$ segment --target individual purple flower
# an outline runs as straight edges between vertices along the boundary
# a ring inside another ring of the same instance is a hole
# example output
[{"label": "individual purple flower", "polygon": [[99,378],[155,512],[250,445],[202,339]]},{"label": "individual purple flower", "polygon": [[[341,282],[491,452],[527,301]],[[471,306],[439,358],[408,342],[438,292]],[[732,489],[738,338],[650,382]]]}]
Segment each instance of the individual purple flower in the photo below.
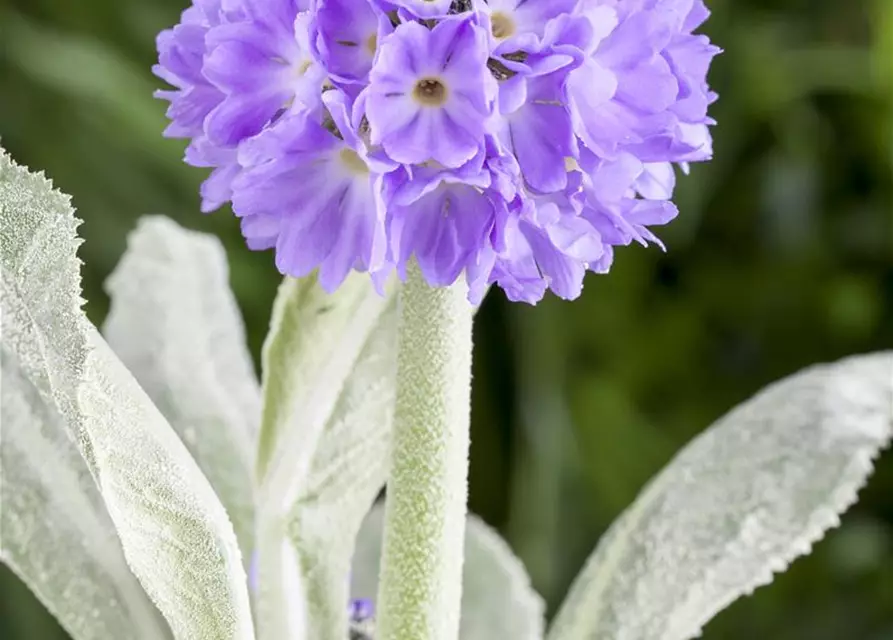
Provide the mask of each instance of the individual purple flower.
[{"label": "individual purple flower", "polygon": [[[499,84],[498,110],[503,117],[498,124],[501,142],[517,156],[526,183],[538,193],[549,193],[564,190],[567,184],[565,158],[577,158],[577,139],[574,133],[567,87],[569,74],[584,62],[584,52],[593,38],[592,28],[588,20],[579,16],[560,14],[541,25],[538,31],[516,39],[512,46],[524,46],[523,50],[505,54],[498,61],[499,74],[505,76]],[[520,3],[518,10],[524,9],[530,3]],[[546,15],[537,10],[533,15]]]},{"label": "individual purple flower", "polygon": [[504,201],[493,187],[493,176],[486,162],[486,152],[482,148],[476,156],[460,167],[451,169],[433,164],[403,168],[387,176],[384,183],[387,212],[387,227],[392,258],[402,278],[410,258],[414,257],[426,279],[434,286],[445,286],[455,281],[464,269],[474,298],[485,289],[486,278],[479,278],[482,267],[488,276],[495,255],[490,248],[489,238]]},{"label": "individual purple flower", "polygon": [[430,29],[417,22],[402,22],[380,46],[377,59],[371,70],[365,105],[373,145],[381,144],[392,159],[402,164],[415,164],[432,160],[453,169],[471,160],[481,148],[494,111],[496,84],[487,67],[489,49],[487,35],[472,16],[446,18]]},{"label": "individual purple flower", "polygon": [[156,97],[169,101],[167,116],[171,121],[164,134],[170,137],[192,137],[202,134],[204,119],[223,99],[224,95],[201,74],[205,49],[205,38],[209,29],[219,23],[220,11],[219,1],[200,0],[182,13],[182,22],[171,29],[164,30],[158,35],[156,43],[159,54],[159,63],[152,68],[155,75],[173,86],[175,90],[160,90],[155,92]]},{"label": "individual purple flower", "polygon": [[365,84],[368,80],[368,76],[378,49],[378,41],[394,30],[386,14],[366,0],[318,0],[314,14],[311,30],[311,42],[314,52],[332,80],[348,84]]},{"label": "individual purple flower", "polygon": [[534,303],[542,297],[546,289],[550,289],[561,298],[574,299],[581,294],[585,272],[604,255],[606,248],[598,231],[585,219],[579,215],[579,211],[564,194],[553,196],[536,196],[525,201],[518,214],[510,217],[506,226],[506,245],[510,248],[498,257],[491,279],[501,286],[510,300]]},{"label": "individual purple flower", "polygon": [[251,18],[218,24],[209,30],[206,39],[206,52],[202,73],[224,95],[224,99],[205,119],[205,130],[209,138],[218,145],[231,146],[258,133],[279,114],[296,103],[311,110],[321,107],[321,94],[326,75],[325,71],[313,58],[310,41],[311,17],[306,13],[298,13],[300,7],[290,0],[245,0],[245,6],[251,8]]},{"label": "individual purple flower", "polygon": [[359,622],[363,622],[368,619],[373,617],[375,613],[375,607],[373,602],[367,598],[352,599],[349,606],[349,613],[351,621]]},{"label": "individual purple flower", "polygon": [[[706,85],[699,71],[706,69],[718,49],[707,44],[704,37],[691,34],[707,11],[700,0],[629,0],[593,5],[580,11],[589,20],[596,35],[587,49],[585,62],[571,73],[567,84],[575,125],[575,132],[587,146],[603,157],[610,157],[625,148],[647,162],[701,160],[709,158],[709,134],[706,127],[713,122],[706,117],[706,106],[715,96],[705,93]],[[689,57],[693,45],[698,53]],[[674,50],[678,61],[673,62]]]},{"label": "individual purple flower", "polygon": [[582,189],[574,197],[581,209],[581,214],[600,234],[606,246],[605,258],[595,266],[594,270],[605,273],[610,266],[613,253],[611,247],[627,245],[635,241],[643,246],[652,243],[664,248],[663,244],[649,228],[665,224],[677,216],[678,210],[668,198],[674,176],[668,175],[666,166],[646,165],[629,153],[624,153],[612,160],[600,159],[591,154],[585,154],[581,157],[582,171]]},{"label": "individual purple flower", "polygon": [[587,270],[602,274],[610,268],[615,247],[636,243],[661,245],[653,230],[678,214],[672,200],[677,164],[687,173],[688,163],[710,159],[712,148],[708,107],[716,98],[705,78],[717,48],[696,32],[709,14],[702,0],[195,0],[178,25],[158,36],[159,62],[154,71],[174,88],[157,94],[170,101],[167,135],[191,138],[185,161],[213,170],[202,187],[202,210],[209,211],[231,199],[250,249],[274,249],[279,270],[298,277],[317,269],[322,286],[333,291],[351,270],[368,271],[378,287],[394,269],[401,277],[414,260],[431,286],[446,286],[465,276],[471,301],[478,302],[489,283],[499,284],[510,299],[536,303],[548,289],[565,299],[579,296]]},{"label": "individual purple flower", "polygon": [[202,200],[201,209],[203,213],[210,213],[232,199],[232,183],[242,170],[238,162],[236,148],[224,147],[217,146],[210,142],[206,136],[200,136],[195,138],[186,150],[185,157],[186,162],[192,166],[213,168],[212,172],[200,187],[200,193]]},{"label": "individual purple flower", "polygon": [[539,40],[544,37],[547,25],[553,18],[571,14],[577,4],[577,0],[551,0],[547,2],[535,0],[477,0],[476,5],[483,14],[487,16],[492,36],[497,43],[492,52],[498,56],[519,51],[529,51],[534,48],[538,48]]},{"label": "individual purple flower", "polygon": [[239,171],[234,149],[220,147],[210,142],[204,132],[204,124],[209,114],[222,103],[226,96],[203,74],[207,32],[227,17],[237,19],[241,11],[230,8],[224,11],[219,0],[198,0],[195,5],[184,11],[181,24],[160,33],[157,40],[159,64],[152,68],[156,75],[175,87],[175,90],[159,90],[154,95],[171,102],[166,114],[172,121],[165,131],[167,137],[194,139],[186,150],[185,161],[192,166],[213,168],[212,174],[201,186],[202,212],[213,211],[231,198],[231,182]]},{"label": "individual purple flower", "polygon": [[319,282],[328,292],[336,289],[352,269],[371,271],[381,267],[385,257],[384,212],[380,184],[384,174],[397,166],[389,160],[369,154],[358,134],[356,120],[352,121],[344,95],[327,91],[325,105],[331,120],[320,123],[313,112],[306,111],[290,115],[240,147],[240,161],[245,169],[234,182],[233,204],[235,213],[242,218],[242,228],[250,247],[259,249],[276,247],[276,266],[285,274],[300,278],[319,268]]},{"label": "individual purple flower", "polygon": [[[575,123],[575,132],[590,149],[604,157],[615,155],[621,145],[640,143],[661,129],[671,118],[667,111],[678,95],[678,84],[667,62],[660,54],[667,41],[658,12],[642,11],[630,14],[625,20],[620,21],[609,6],[596,6],[584,13],[593,26],[593,31],[604,36],[592,40],[585,62],[570,74],[568,87]],[[616,25],[608,31],[607,26]]]},{"label": "individual purple flower", "polygon": [[538,192],[545,193],[563,190],[567,183],[567,173],[565,169],[565,158],[577,156],[576,144],[564,89],[567,73],[564,68],[545,75],[526,78],[520,76],[512,80],[519,85],[518,91],[523,92],[523,99],[520,106],[505,116],[500,132],[500,140],[516,156],[526,183]]},{"label": "individual purple flower", "polygon": [[715,121],[707,116],[708,107],[718,98],[709,88],[706,77],[712,58],[720,52],[719,48],[711,44],[706,36],[692,33],[710,16],[702,0],[686,0],[679,3],[677,19],[669,22],[674,33],[662,53],[677,80],[679,91],[675,102],[669,109],[676,119],[660,134],[647,141],[643,149],[631,149],[644,160],[665,160],[681,162],[708,160],[712,155],[712,142],[708,127]]}]

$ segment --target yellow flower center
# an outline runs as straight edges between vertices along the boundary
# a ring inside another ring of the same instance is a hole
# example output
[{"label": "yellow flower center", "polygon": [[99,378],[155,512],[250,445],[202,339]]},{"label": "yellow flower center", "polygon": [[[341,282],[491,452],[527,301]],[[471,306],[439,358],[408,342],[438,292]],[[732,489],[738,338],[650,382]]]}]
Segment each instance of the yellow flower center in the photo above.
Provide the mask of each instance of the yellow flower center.
[{"label": "yellow flower center", "polygon": [[300,77],[304,75],[310,67],[313,61],[307,59],[300,62],[295,68],[295,72],[296,76]]},{"label": "yellow flower center", "polygon": [[446,101],[448,92],[446,87],[438,78],[423,78],[416,83],[412,93],[414,99],[419,103],[425,106],[435,107],[443,105]]},{"label": "yellow flower center", "polygon": [[364,175],[369,173],[368,166],[353,149],[345,148],[339,152],[339,157],[343,165],[347,168],[349,172],[355,175]]},{"label": "yellow flower center", "polygon": [[513,35],[516,31],[516,27],[511,17],[502,12],[496,11],[491,16],[491,30],[494,37],[500,40],[505,39]]}]

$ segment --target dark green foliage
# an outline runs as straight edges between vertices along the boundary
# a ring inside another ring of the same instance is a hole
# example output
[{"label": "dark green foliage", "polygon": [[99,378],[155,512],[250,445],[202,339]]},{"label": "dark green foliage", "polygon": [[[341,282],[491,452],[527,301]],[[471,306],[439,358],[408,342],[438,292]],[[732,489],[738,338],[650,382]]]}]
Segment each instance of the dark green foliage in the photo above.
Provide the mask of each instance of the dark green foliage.
[{"label": "dark green foliage", "polygon": [[[893,346],[893,5],[887,0],[714,0],[708,34],[726,51],[715,63],[712,81],[722,98],[716,105],[716,160],[681,182],[677,200],[683,215],[662,233],[669,250],[631,248],[619,252],[611,276],[589,276],[583,298],[571,304],[551,299],[535,308],[507,304],[497,290],[485,303],[476,326],[471,508],[506,534],[553,610],[602,531],[673,452],[722,413],[770,382],[811,363]],[[185,225],[219,234],[229,248],[233,285],[245,314],[252,349],[258,353],[278,279],[269,254],[252,253],[243,248],[235,220],[225,210],[208,217],[198,213],[198,186],[204,172],[180,164],[184,143],[162,139],[164,103],[152,100],[155,33],[176,21],[185,0],[4,0],[0,8],[0,138],[17,161],[47,172],[62,190],[71,194],[82,218],[85,294],[91,319],[101,321],[108,306],[101,284],[116,262],[138,215],[164,212]],[[706,630],[706,639],[877,640],[893,637],[893,454],[886,454],[858,506],[847,515],[842,526],[777,581],[722,613]],[[65,637],[9,572],[0,573],[0,638],[46,640]]]}]

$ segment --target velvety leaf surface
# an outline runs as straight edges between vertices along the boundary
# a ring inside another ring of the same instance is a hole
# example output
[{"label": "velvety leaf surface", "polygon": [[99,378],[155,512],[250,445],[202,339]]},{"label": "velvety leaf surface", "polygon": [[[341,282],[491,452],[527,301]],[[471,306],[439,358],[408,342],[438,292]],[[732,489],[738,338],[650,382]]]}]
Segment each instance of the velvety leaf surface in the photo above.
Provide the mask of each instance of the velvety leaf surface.
[{"label": "velvety leaf surface", "polygon": [[[64,336],[74,329],[79,296],[76,223],[68,198],[55,190],[47,179],[14,165],[4,153],[0,158],[0,237],[2,241],[2,376],[0,412],[0,557],[29,587],[75,640],[116,638],[156,640],[171,637],[167,627],[126,564],[117,535],[95,483],[66,426],[66,422],[58,407],[44,398],[53,392],[48,363],[63,367],[69,363],[56,352],[44,348],[34,322],[43,321]],[[53,314],[42,306],[54,295],[69,303]],[[84,354],[84,343],[78,339],[68,343],[76,355]],[[33,279],[53,286],[22,287]],[[26,307],[22,296],[37,303]]]},{"label": "velvety leaf surface", "polygon": [[394,397],[395,301],[392,295],[378,295],[365,274],[352,274],[334,294],[325,294],[312,277],[299,280],[285,278],[280,288],[263,354],[264,404],[258,463],[260,483],[258,509],[259,553],[259,631],[262,637],[278,640],[312,638],[341,640],[347,633],[348,569],[355,536],[364,514],[385,482]]},{"label": "velvety leaf surface", "polygon": [[839,523],[838,516],[850,506],[872,470],[873,459],[890,440],[893,429],[893,352],[882,352],[809,368],[774,384],[727,414],[681,451],[650,484],[604,536],[577,579],[550,629],[549,640],[687,640],[698,635],[706,622],[740,596],[764,585]]},{"label": "velvety leaf surface", "polygon": [[252,639],[253,633],[245,576],[235,535],[225,512],[210,485],[173,430],[81,311],[75,216],[62,197],[50,195],[48,183],[14,165],[4,155],[0,169],[0,228],[2,232],[2,295],[4,361],[14,362],[20,379],[18,400],[40,412],[58,417],[86,463],[117,531],[128,565],[165,617],[177,639]]},{"label": "velvety leaf surface", "polygon": [[260,389],[246,345],[242,319],[229,286],[226,255],[219,241],[211,235],[187,231],[166,217],[144,217],[129,239],[128,249],[106,284],[113,304],[102,331],[113,350],[132,373],[180,437],[212,485],[231,518],[244,555],[248,557],[253,549],[253,455],[260,414]]}]

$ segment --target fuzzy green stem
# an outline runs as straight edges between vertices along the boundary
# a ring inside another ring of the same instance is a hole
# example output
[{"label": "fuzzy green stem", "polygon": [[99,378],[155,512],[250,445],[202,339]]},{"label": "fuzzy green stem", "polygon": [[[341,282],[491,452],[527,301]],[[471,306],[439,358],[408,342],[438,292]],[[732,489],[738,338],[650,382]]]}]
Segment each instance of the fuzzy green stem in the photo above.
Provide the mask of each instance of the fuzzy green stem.
[{"label": "fuzzy green stem", "polygon": [[470,406],[472,307],[465,298],[463,287],[432,288],[425,282],[416,264],[411,264],[400,294],[400,316],[398,331],[397,391],[391,469],[388,484],[376,630],[377,640],[454,640],[458,637],[467,488]]}]

